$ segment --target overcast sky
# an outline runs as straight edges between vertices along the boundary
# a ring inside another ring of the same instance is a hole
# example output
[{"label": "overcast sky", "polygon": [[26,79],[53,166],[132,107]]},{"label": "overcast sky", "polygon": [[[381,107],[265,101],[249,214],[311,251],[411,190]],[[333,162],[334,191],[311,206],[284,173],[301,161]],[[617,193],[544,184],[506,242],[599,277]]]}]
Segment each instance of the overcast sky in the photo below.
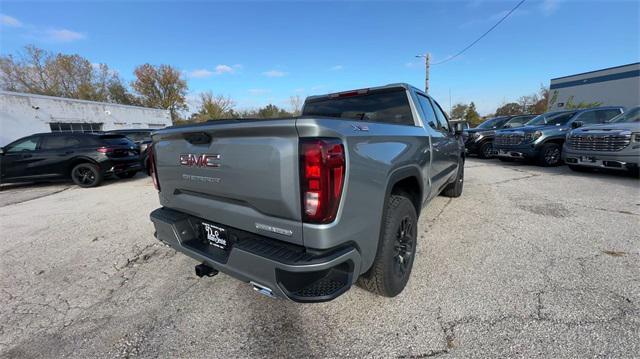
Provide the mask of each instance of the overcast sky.
[{"label": "overcast sky", "polygon": [[[367,2],[363,1],[319,2],[302,1],[294,2],[193,2],[143,1],[131,3],[117,2],[23,2],[3,1],[0,9],[1,36],[0,53],[12,55],[28,44],[63,53],[77,53],[96,63],[106,63],[130,81],[134,66],[147,62],[171,64],[181,69],[188,80],[191,98],[199,92],[208,90],[233,97],[241,108],[257,107],[269,103],[287,107],[290,95],[303,96],[401,82],[424,87],[424,67],[415,54],[430,51],[435,62],[446,59],[482,34],[516,4],[518,0],[476,1],[453,1]],[[432,67],[431,93],[445,108],[449,108],[449,91],[452,103],[474,101],[482,114],[491,113],[502,103],[536,91],[551,78],[640,61],[640,1],[592,1],[528,0],[508,19],[464,55],[448,63]]]}]

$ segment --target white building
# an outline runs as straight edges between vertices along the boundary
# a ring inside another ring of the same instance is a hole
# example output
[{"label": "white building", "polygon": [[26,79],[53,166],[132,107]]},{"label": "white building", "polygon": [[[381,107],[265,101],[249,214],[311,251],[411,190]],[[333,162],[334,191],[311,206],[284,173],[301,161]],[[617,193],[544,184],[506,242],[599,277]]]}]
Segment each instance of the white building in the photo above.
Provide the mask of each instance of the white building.
[{"label": "white building", "polygon": [[597,103],[602,106],[622,106],[627,108],[640,105],[640,63],[625,65],[563,77],[551,79],[549,101],[548,105],[549,111],[560,110],[581,103]]},{"label": "white building", "polygon": [[169,110],[154,109],[141,107],[63,98],[12,92],[0,91],[0,147],[20,138],[35,133],[62,131],[81,131],[88,132],[135,128],[148,128],[157,129],[172,125]]}]

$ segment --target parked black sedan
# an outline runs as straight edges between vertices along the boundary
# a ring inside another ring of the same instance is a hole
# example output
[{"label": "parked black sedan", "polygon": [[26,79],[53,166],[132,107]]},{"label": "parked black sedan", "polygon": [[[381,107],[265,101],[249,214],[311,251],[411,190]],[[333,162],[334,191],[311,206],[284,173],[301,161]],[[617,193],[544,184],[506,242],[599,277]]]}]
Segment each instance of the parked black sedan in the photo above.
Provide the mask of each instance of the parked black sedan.
[{"label": "parked black sedan", "polygon": [[494,156],[493,142],[495,135],[495,131],[503,128],[518,127],[534,118],[537,115],[519,115],[515,116],[502,116],[489,119],[472,129],[465,130],[465,147],[468,154],[476,154],[481,158],[490,158]]},{"label": "parked black sedan", "polygon": [[0,183],[19,182],[31,182],[66,178],[70,178],[80,187],[91,187],[98,186],[102,181],[104,176],[113,174],[121,178],[131,178],[141,169],[140,156],[138,146],[123,135],[114,135],[83,133],[56,133],[35,134],[15,141],[0,149]]}]

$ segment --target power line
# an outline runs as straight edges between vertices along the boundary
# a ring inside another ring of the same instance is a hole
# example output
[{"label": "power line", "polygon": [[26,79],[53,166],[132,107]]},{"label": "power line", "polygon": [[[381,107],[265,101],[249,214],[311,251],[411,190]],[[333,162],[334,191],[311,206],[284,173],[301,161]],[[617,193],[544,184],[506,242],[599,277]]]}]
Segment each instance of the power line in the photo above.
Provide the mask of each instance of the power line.
[{"label": "power line", "polygon": [[496,23],[478,38],[466,47],[454,55],[444,60],[430,64],[433,65],[437,65],[445,63],[454,59],[472,47],[483,38],[487,35],[493,30],[508,17],[527,0],[522,0]]}]

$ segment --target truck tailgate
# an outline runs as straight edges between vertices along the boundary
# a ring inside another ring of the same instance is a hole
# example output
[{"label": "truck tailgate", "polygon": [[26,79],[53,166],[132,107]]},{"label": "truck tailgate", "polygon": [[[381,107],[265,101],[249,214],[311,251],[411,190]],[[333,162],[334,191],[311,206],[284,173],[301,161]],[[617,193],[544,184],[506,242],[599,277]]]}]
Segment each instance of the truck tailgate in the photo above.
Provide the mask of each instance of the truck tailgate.
[{"label": "truck tailgate", "polygon": [[283,120],[223,121],[181,128],[170,128],[154,135],[154,148],[160,187],[161,205],[221,224],[302,245],[301,204],[299,186],[298,136],[293,118]]}]

